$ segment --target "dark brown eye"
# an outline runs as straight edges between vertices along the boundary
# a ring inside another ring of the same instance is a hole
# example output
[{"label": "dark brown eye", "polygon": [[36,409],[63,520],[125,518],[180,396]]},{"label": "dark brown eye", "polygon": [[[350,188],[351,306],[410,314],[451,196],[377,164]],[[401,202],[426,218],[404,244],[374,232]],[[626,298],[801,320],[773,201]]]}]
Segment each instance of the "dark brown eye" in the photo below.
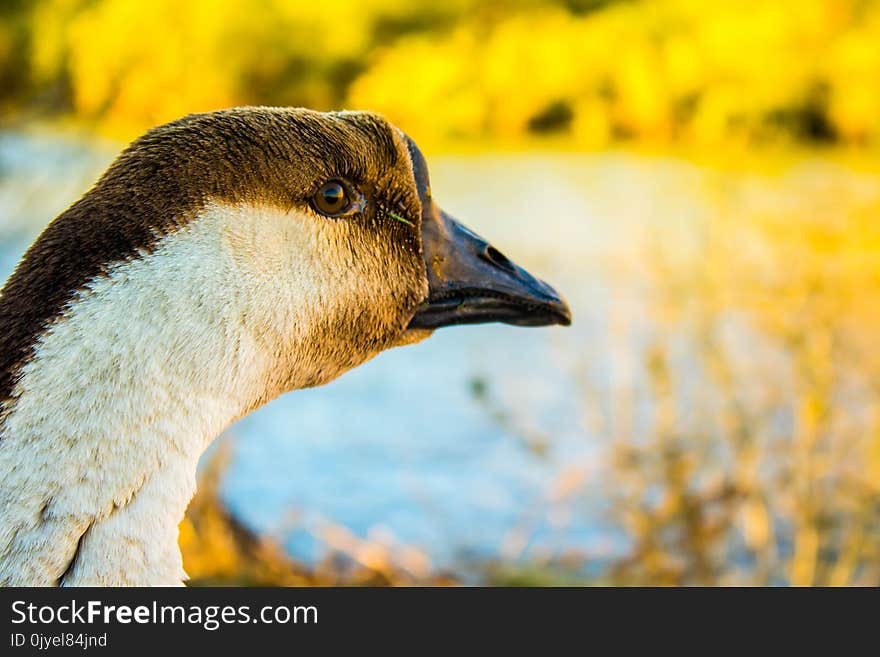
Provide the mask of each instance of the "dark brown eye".
[{"label": "dark brown eye", "polygon": [[331,217],[335,217],[343,215],[349,212],[352,208],[354,203],[353,194],[343,182],[338,180],[332,180],[323,184],[314,195],[312,199],[315,208],[318,212]]}]

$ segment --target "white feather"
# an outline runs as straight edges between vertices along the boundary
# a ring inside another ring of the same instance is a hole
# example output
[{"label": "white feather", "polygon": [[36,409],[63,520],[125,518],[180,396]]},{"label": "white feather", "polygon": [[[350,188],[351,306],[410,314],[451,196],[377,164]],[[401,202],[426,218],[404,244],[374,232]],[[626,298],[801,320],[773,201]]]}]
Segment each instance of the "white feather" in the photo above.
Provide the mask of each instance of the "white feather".
[{"label": "white feather", "polygon": [[[37,343],[34,357],[24,366],[0,435],[0,583],[11,585],[173,585],[185,579],[177,542],[178,526],[195,489],[195,464],[211,440],[236,419],[288,389],[324,383],[379,351],[360,348],[355,337],[326,335],[326,323],[339,309],[369,298],[377,307],[394,303],[393,285],[376,274],[377,265],[339,250],[347,238],[345,222],[328,221],[307,213],[293,214],[258,206],[214,205],[177,232],[163,238],[151,253],[112,266],[108,274],[90,281]],[[393,330],[390,318],[376,316],[377,332]],[[316,331],[332,343],[317,348],[309,342]],[[350,362],[339,363],[339,352]]]}]

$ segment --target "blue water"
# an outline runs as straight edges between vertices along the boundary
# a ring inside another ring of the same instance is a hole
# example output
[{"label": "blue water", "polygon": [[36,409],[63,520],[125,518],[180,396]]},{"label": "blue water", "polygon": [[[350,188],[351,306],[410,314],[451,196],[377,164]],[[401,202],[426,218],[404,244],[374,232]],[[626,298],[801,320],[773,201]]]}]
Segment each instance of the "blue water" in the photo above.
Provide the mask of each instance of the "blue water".
[{"label": "blue water", "polygon": [[[686,164],[615,155],[510,155],[430,158],[435,195],[445,207],[518,262],[554,283],[568,298],[575,318],[572,328],[527,329],[493,326],[446,329],[421,344],[392,350],[325,387],[287,394],[234,425],[222,438],[234,442],[234,456],[222,492],[232,511],[251,527],[280,537],[296,557],[314,561],[327,549],[318,530],[327,523],[344,526],[361,537],[374,536],[422,550],[436,567],[447,567],[465,558],[547,558],[573,552],[602,557],[622,549],[620,537],[606,517],[600,474],[607,437],[602,400],[631,376],[630,346],[640,341],[638,287],[632,274],[646,235],[660,234],[681,243],[709,209],[691,194],[698,173]],[[5,278],[38,230],[89,186],[114,154],[115,146],[60,138],[9,134],[0,136],[0,276]],[[578,482],[574,496],[564,486],[572,478]]]}]

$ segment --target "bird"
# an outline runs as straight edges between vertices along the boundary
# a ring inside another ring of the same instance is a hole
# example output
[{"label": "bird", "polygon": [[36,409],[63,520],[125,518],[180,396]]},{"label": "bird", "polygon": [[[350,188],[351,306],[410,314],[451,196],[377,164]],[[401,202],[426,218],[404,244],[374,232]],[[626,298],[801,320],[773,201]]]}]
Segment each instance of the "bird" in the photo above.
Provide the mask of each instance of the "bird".
[{"label": "bird", "polygon": [[181,586],[187,579],[178,545],[178,526],[196,489],[196,462],[214,438],[232,423],[285,392],[327,383],[389,348],[419,342],[441,327],[492,322],[524,326],[569,325],[572,313],[561,295],[441,209],[432,197],[426,159],[411,138],[380,115],[364,111],[320,112],[301,108],[241,107],[191,115],[152,129],[126,147],[86,193],[50,223],[27,250],[0,292],[0,584],[27,586]]}]

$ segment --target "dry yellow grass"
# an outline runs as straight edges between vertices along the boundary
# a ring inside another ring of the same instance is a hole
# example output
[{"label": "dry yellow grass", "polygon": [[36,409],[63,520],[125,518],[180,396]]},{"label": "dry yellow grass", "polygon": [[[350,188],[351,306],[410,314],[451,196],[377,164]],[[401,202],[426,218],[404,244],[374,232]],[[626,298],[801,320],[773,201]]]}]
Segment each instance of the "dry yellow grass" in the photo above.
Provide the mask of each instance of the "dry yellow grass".
[{"label": "dry yellow grass", "polygon": [[219,445],[206,462],[200,474],[199,488],[180,527],[180,545],[190,585],[279,586],[366,586],[453,585],[457,583],[453,577],[434,570],[424,554],[411,548],[391,546],[355,536],[346,528],[327,522],[317,530],[317,536],[328,546],[325,555],[316,565],[306,565],[290,557],[279,542],[271,537],[258,535],[233,516],[223,503],[219,493],[222,478],[232,456],[232,443],[227,440]]},{"label": "dry yellow grass", "polygon": [[876,347],[880,329],[880,199],[877,188],[862,197],[819,181],[818,188],[804,189],[802,207],[721,215],[708,226],[698,254],[683,261],[652,254],[655,337],[645,355],[653,423],[646,435],[615,436],[610,487],[614,501],[612,514],[621,520],[633,542],[632,553],[613,568],[612,581],[625,584],[721,584],[880,585],[880,356]]}]

